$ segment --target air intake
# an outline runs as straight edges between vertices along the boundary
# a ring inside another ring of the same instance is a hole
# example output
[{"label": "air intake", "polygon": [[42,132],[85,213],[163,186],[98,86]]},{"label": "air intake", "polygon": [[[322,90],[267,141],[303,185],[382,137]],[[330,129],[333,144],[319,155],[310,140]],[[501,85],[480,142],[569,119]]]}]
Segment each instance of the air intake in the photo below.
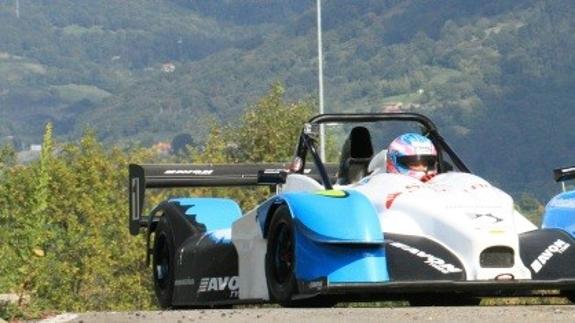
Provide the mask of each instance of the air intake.
[{"label": "air intake", "polygon": [[480,266],[484,268],[508,268],[513,267],[514,263],[514,252],[512,248],[501,246],[496,246],[485,249],[480,256]]}]

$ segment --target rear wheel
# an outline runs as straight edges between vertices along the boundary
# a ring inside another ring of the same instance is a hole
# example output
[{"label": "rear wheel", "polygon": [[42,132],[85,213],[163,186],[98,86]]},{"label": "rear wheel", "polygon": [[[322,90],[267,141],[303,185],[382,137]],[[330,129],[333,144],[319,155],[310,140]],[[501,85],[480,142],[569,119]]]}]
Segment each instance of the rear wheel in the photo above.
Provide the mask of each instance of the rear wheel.
[{"label": "rear wheel", "polygon": [[168,308],[172,307],[172,301],[174,289],[174,257],[175,251],[172,231],[167,224],[165,219],[161,219],[156,229],[153,250],[153,271],[154,287],[159,305],[163,308]]}]

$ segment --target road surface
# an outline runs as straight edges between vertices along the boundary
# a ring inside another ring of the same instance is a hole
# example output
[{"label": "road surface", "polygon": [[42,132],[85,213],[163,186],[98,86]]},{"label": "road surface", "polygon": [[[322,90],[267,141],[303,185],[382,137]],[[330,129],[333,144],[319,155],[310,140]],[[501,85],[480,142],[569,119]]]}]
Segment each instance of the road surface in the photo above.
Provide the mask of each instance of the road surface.
[{"label": "road surface", "polygon": [[83,323],[158,322],[166,323],[171,322],[181,323],[190,322],[201,322],[205,323],[218,322],[266,322],[281,323],[312,322],[316,323],[347,322],[411,322],[415,321],[424,322],[504,322],[575,322],[575,305],[522,305],[520,306],[486,306],[464,307],[408,307],[386,308],[332,308],[310,309],[276,308],[248,308],[221,310],[192,310],[133,312],[67,313],[41,320],[42,323]]}]

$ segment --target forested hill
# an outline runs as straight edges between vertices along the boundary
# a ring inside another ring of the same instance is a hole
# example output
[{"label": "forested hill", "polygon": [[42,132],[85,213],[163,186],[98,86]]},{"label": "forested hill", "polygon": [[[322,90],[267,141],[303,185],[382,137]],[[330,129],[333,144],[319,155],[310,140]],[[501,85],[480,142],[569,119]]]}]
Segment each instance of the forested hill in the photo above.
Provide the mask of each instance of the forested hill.
[{"label": "forested hill", "polygon": [[[214,0],[128,1],[20,0],[17,13],[14,0],[2,0],[0,6],[0,137],[13,136],[17,147],[39,142],[44,123],[51,120],[55,126],[55,135],[64,140],[74,140],[89,124],[105,142],[151,144],[157,141],[168,141],[180,132],[189,133],[201,143],[209,119],[231,122],[250,104],[254,103],[277,80],[283,84],[289,99],[315,98],[317,92],[316,21],[314,0]],[[516,196],[529,191],[544,201],[559,188],[552,182],[551,169],[574,163],[575,138],[571,136],[575,117],[571,107],[575,98],[575,2],[568,0],[433,0],[429,1],[391,0],[323,0],[325,96],[326,111],[376,111],[400,108],[430,114],[443,129],[443,133],[473,170]]]}]

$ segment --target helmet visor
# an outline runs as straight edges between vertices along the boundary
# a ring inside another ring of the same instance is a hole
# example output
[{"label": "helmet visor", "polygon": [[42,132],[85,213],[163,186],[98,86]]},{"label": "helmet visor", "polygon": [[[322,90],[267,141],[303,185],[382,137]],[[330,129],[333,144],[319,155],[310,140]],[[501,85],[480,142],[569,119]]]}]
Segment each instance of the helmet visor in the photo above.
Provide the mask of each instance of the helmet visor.
[{"label": "helmet visor", "polygon": [[397,161],[400,166],[404,168],[411,169],[415,168],[424,167],[428,170],[435,169],[436,167],[437,159],[435,155],[415,155],[411,156],[402,156],[397,158]]}]

